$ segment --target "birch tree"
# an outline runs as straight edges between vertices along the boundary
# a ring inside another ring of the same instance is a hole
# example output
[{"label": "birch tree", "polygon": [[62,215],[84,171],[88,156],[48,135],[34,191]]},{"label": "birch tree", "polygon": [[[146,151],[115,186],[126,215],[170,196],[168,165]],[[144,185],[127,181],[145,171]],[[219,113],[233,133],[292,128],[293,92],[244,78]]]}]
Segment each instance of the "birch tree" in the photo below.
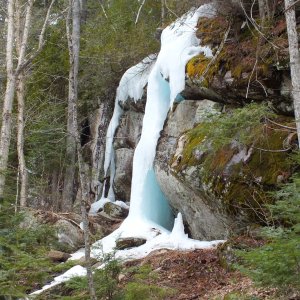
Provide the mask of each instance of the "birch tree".
[{"label": "birch tree", "polygon": [[[35,51],[28,53],[28,41],[32,20],[32,12],[34,0],[28,0],[25,5],[25,14],[24,21],[21,20],[21,5],[18,0],[7,0],[7,23],[6,46],[6,87],[3,104],[2,117],[2,122],[0,134],[0,199],[3,199],[8,160],[10,142],[11,138],[12,112],[14,98],[16,90],[16,85],[18,85],[18,90],[17,94],[19,102],[19,108],[18,119],[20,123],[18,127],[18,151],[20,162],[20,170],[23,169],[25,171],[21,177],[21,184],[26,185],[27,178],[24,156],[22,158],[23,148],[23,133],[24,123],[21,121],[24,120],[24,101],[25,71],[44,46],[44,38],[46,29],[50,15],[50,12],[55,0],[52,0],[45,17],[44,22],[39,35],[39,42]],[[23,186],[23,196],[22,205],[26,205],[26,187]],[[17,55],[17,61],[14,65],[14,53],[15,48]]]},{"label": "birch tree", "polygon": [[[81,189],[81,208],[85,245],[85,257],[89,290],[91,300],[96,300],[96,297],[93,280],[90,257],[90,247],[89,224],[87,212],[88,200],[88,188],[85,182],[85,176],[84,163],[82,155],[82,151],[80,141],[80,136],[78,126],[77,105],[78,107],[78,78],[79,62],[80,40],[80,25],[81,21],[80,0],[69,0],[69,10],[66,24],[69,52],[69,60],[70,64],[69,79],[68,110],[68,140],[70,148],[69,150],[71,153],[75,163],[76,148],[77,150],[77,156],[79,172],[79,176]],[[67,205],[71,205],[73,203],[66,203]],[[75,165],[73,165],[74,171],[75,173]],[[71,182],[69,182],[70,186]]]},{"label": "birch tree", "polygon": [[285,0],[285,13],[287,28],[289,47],[290,65],[292,85],[292,96],[294,105],[294,109],[297,131],[298,139],[298,143],[300,143],[300,57],[298,39],[297,29],[296,24],[295,1],[293,0]]}]

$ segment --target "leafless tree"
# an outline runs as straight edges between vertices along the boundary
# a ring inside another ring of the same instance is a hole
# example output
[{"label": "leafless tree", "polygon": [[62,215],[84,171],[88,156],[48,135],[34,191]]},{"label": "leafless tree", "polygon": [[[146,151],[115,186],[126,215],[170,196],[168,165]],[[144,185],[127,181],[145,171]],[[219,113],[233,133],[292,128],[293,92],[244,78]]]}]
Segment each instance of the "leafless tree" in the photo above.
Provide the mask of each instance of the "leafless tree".
[{"label": "leafless tree", "polygon": [[[78,78],[79,62],[81,17],[80,0],[69,0],[69,7],[66,25],[68,42],[70,67],[69,74],[68,114],[68,145],[71,149],[67,150],[71,152],[75,164],[76,148],[77,150],[77,155],[81,192],[81,211],[82,215],[85,245],[85,256],[87,273],[90,297],[92,300],[96,300],[96,296],[94,287],[92,269],[91,270],[90,250],[89,225],[87,212],[88,196],[88,187],[85,181],[85,172],[80,141],[80,136],[78,126],[78,114],[77,110],[78,102]],[[70,188],[73,188],[72,183],[74,182],[70,181]],[[71,206],[73,203],[63,203]],[[75,166],[73,164],[74,171],[75,173]]]},{"label": "leafless tree", "polygon": [[298,143],[300,143],[300,57],[297,31],[296,22],[295,3],[299,1],[289,0],[285,0],[285,12],[287,28],[288,37],[289,45],[290,65],[292,85],[292,95],[294,104],[294,108],[296,123],[298,139]]}]

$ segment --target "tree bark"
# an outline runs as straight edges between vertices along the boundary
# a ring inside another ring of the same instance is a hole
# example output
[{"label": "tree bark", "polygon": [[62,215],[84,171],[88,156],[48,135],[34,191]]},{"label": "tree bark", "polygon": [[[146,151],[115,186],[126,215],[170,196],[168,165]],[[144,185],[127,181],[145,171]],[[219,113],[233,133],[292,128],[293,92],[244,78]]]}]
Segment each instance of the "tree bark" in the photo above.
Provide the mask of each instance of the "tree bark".
[{"label": "tree bark", "polygon": [[[75,168],[76,156],[76,130],[77,124],[75,124],[74,112],[76,108],[78,75],[79,61],[79,54],[78,56],[80,43],[79,39],[80,35],[80,11],[76,11],[77,0],[72,1],[70,0],[69,3],[71,9],[68,14],[67,21],[67,26],[69,50],[69,62],[70,62],[69,79],[68,112],[66,147],[66,169],[64,179],[64,186],[62,204],[62,211],[72,211],[74,199],[75,199],[74,186],[74,182],[76,167]],[[69,31],[72,23],[72,33]]]},{"label": "tree bark", "polygon": [[271,15],[270,7],[269,4],[269,0],[258,0],[259,7],[260,19],[262,20],[262,24],[264,24],[265,20],[270,19]]},{"label": "tree bark", "polygon": [[285,0],[285,12],[287,27],[288,39],[289,43],[290,65],[292,85],[292,95],[294,104],[294,108],[296,124],[297,129],[298,143],[300,143],[300,57],[298,39],[296,23],[296,17],[295,8],[293,4],[295,0]]},{"label": "tree bark", "polygon": [[161,0],[161,27],[163,27],[165,22],[165,0]]},{"label": "tree bark", "polygon": [[7,80],[2,115],[2,124],[0,136],[0,199],[3,199],[5,183],[5,179],[7,170],[7,166],[9,149],[10,142],[11,124],[11,118],[13,102],[15,90],[15,86],[16,80],[15,75],[13,71],[13,56],[14,34],[14,0],[8,0],[7,5],[7,33],[6,56],[6,66]]},{"label": "tree bark", "polygon": [[[78,79],[79,61],[80,39],[80,24],[81,20],[80,15],[80,0],[69,0],[69,10],[67,24],[67,34],[69,50],[70,64],[69,84],[68,113],[70,114],[68,119],[70,123],[68,121],[68,132],[69,136],[72,140],[71,146],[75,145],[72,154],[76,154],[76,147],[77,149],[77,154],[81,192],[81,208],[85,245],[85,256],[90,299],[97,300],[94,287],[90,256],[90,245],[89,224],[87,211],[88,201],[88,188],[85,183],[85,178],[81,146],[80,141],[80,136],[78,126],[77,108],[78,96]],[[70,18],[72,18],[72,34],[70,34],[70,27],[71,25]]]},{"label": "tree bark", "polygon": [[23,72],[19,74],[17,82],[17,98],[18,106],[17,129],[17,148],[19,165],[20,179],[20,207],[27,207],[27,195],[28,177],[28,173],[26,168],[26,164],[24,152],[24,129],[25,121],[24,123],[25,97],[25,76]]}]

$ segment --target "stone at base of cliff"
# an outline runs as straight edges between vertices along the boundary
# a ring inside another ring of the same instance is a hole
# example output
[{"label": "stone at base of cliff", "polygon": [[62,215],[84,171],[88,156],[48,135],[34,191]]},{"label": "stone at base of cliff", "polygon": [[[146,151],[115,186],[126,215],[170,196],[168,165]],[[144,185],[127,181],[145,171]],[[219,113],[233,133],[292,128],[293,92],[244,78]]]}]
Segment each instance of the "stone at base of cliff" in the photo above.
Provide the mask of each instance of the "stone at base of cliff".
[{"label": "stone at base of cliff", "polygon": [[113,218],[123,218],[127,217],[129,210],[116,204],[111,202],[108,202],[104,205],[103,210],[107,215],[108,215]]},{"label": "stone at base of cliff", "polygon": [[146,243],[147,240],[142,238],[135,238],[130,237],[126,238],[120,238],[116,240],[116,249],[121,250],[127,249],[129,248],[138,247]]},{"label": "stone at base of cliff", "polygon": [[70,259],[71,255],[67,253],[59,251],[54,250],[50,250],[52,251],[49,251],[48,255],[47,255],[50,259],[51,260],[54,262],[65,262],[69,257]]},{"label": "stone at base of cliff", "polygon": [[156,176],[161,188],[165,195],[168,195],[171,207],[177,212],[181,212],[187,225],[192,238],[203,240],[210,240],[223,239],[227,237],[229,225],[233,222],[226,215],[221,213],[216,203],[210,202],[210,205],[207,204],[207,200],[201,197],[201,193],[194,190],[187,182],[183,182],[170,173],[165,172],[157,163],[155,167]]},{"label": "stone at base of cliff", "polygon": [[60,219],[55,224],[55,228],[57,229],[57,233],[59,241],[59,243],[63,245],[68,248],[68,250],[72,251],[76,250],[84,245],[84,239],[82,230],[80,228],[69,221],[68,220]]}]

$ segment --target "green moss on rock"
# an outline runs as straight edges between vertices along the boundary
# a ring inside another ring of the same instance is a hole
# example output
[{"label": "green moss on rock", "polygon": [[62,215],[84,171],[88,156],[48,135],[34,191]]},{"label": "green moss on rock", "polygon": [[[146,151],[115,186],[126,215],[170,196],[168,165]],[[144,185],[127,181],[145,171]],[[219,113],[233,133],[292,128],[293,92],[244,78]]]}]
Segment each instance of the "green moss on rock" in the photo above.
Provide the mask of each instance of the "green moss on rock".
[{"label": "green moss on rock", "polygon": [[[232,136],[224,139],[225,145],[213,148],[214,143],[214,139],[222,138],[217,135],[210,135],[212,131],[216,132],[222,121],[219,118],[217,122],[209,122],[201,123],[193,129],[186,133],[186,141],[179,160],[178,157],[174,157],[172,167],[176,174],[185,176],[182,172],[187,168],[197,166],[199,177],[202,185],[206,187],[206,192],[209,196],[219,200],[223,205],[224,209],[231,214],[236,214],[242,209],[247,214],[252,217],[258,216],[263,204],[273,202],[269,192],[273,190],[282,182],[288,179],[291,174],[291,163],[289,157],[289,149],[285,150],[285,143],[292,133],[279,126],[271,125],[266,121],[262,122],[258,119],[258,123],[253,120],[253,126],[241,128],[237,131],[232,130]],[[278,123],[291,125],[291,119],[287,117],[281,117],[276,119]],[[247,142],[243,143],[237,139],[237,133],[241,136],[246,133],[248,136]],[[251,108],[244,108],[249,110],[249,117],[251,117]],[[223,134],[229,130],[219,132]],[[207,131],[207,127],[212,129]],[[177,158],[177,164],[174,163]]]}]

